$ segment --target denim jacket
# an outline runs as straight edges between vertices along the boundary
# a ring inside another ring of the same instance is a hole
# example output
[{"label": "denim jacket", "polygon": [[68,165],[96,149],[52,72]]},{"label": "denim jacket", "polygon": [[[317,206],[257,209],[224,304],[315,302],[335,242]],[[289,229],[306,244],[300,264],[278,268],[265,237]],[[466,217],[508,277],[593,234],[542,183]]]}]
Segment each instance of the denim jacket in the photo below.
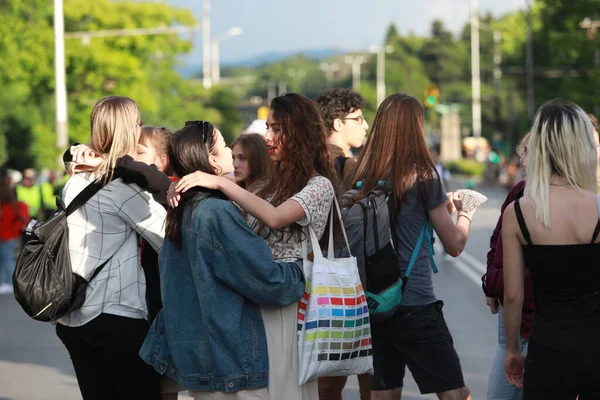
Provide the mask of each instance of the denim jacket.
[{"label": "denim jacket", "polygon": [[159,260],[163,308],[152,325],[140,352],[142,359],[162,374],[174,379],[187,389],[217,392],[232,392],[268,387],[268,355],[265,331],[258,304],[282,306],[297,302],[303,294],[305,285],[301,262],[291,263],[275,262],[267,243],[253,232],[236,207],[228,200],[210,197],[202,200],[194,206],[188,204],[184,213],[181,235],[182,247],[180,251],[170,240],[165,239]]}]

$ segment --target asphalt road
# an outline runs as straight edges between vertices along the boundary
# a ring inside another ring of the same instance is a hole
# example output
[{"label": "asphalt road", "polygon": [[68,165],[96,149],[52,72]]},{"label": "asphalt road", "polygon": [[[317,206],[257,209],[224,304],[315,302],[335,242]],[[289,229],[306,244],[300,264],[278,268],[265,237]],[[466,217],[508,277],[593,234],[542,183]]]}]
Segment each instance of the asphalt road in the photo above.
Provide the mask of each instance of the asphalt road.
[{"label": "asphalt road", "polygon": [[[489,238],[498,218],[500,206],[506,194],[505,190],[478,188],[490,198],[475,214],[467,249],[457,260],[443,255],[437,250],[436,260],[440,271],[434,278],[436,296],[445,302],[444,312],[460,358],[466,383],[472,391],[474,400],[485,399],[487,380],[496,343],[497,317],[492,315],[485,304],[480,279],[485,267],[485,258],[489,243]],[[81,399],[74,373],[66,350],[56,336],[52,325],[31,320],[22,311],[11,295],[0,295],[0,400],[74,400]],[[422,396],[408,372],[402,398],[406,400],[437,398],[434,396]],[[344,392],[344,399],[359,400],[357,381],[351,377]],[[460,183],[453,182],[453,189],[460,188]],[[181,394],[180,399],[189,398]]]}]

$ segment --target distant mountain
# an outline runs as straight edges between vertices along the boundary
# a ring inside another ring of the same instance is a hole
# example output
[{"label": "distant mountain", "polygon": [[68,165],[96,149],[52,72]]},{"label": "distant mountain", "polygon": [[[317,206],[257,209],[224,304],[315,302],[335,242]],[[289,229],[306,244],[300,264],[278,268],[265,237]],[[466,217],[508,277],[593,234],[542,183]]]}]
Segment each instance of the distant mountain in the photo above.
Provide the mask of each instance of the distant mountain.
[{"label": "distant mountain", "polygon": [[[223,62],[221,68],[242,67],[257,67],[266,64],[270,64],[298,54],[303,54],[309,58],[313,58],[318,60],[325,59],[341,54],[346,53],[340,50],[328,49],[309,49],[309,50],[289,52],[275,52],[267,53],[248,58],[243,60],[227,62]],[[186,64],[178,68],[178,71],[185,77],[199,76],[202,70],[202,64]]]}]

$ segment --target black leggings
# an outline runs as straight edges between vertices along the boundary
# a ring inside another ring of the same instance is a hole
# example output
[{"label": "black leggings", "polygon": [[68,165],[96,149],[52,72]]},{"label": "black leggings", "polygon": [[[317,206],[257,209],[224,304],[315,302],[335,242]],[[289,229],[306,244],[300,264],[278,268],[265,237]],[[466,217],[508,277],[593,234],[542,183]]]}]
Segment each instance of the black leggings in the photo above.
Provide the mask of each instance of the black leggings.
[{"label": "black leggings", "polygon": [[84,400],[112,400],[139,399],[156,400],[160,399],[159,375],[139,357],[138,353],[145,339],[149,327],[147,321],[140,319],[134,319],[108,314],[102,314],[81,327],[69,327],[59,324],[55,325],[57,334],[68,350],[76,373],[78,384]]}]

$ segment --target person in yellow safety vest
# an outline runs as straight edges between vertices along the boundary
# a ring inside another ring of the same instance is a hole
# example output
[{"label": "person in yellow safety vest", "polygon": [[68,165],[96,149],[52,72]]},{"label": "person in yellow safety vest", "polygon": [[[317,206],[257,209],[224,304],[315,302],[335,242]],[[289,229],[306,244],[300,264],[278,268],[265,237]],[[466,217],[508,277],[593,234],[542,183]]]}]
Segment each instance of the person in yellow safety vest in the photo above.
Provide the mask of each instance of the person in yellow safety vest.
[{"label": "person in yellow safety vest", "polygon": [[52,211],[56,209],[56,204],[53,185],[49,182],[42,184],[35,184],[36,175],[34,169],[26,169],[23,173],[23,178],[21,183],[16,186],[16,194],[17,200],[27,204],[31,217],[38,220],[44,220]]}]

